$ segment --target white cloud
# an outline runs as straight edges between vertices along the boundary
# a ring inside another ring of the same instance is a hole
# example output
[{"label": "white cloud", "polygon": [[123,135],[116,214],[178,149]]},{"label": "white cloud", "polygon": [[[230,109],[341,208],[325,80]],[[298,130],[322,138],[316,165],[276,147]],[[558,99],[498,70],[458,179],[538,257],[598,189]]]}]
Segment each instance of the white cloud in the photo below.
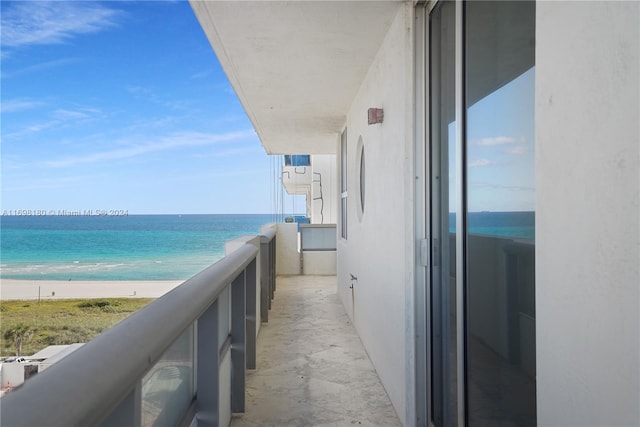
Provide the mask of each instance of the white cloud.
[{"label": "white cloud", "polygon": [[16,131],[10,133],[6,133],[2,135],[4,140],[10,140],[16,138],[20,138],[49,129],[53,128],[61,124],[63,121],[55,119],[53,120],[43,121],[27,125]]},{"label": "white cloud", "polygon": [[164,137],[152,142],[139,143],[122,148],[106,151],[85,154],[77,156],[69,156],[55,160],[45,161],[40,163],[41,166],[50,167],[68,167],[83,164],[125,159],[139,156],[151,153],[181,148],[212,145],[246,138],[255,136],[254,130],[246,130],[244,131],[233,132],[222,134],[212,134],[196,132],[187,132],[175,133]]},{"label": "white cloud", "polygon": [[123,128],[123,133],[130,134],[143,133],[149,129],[160,129],[172,124],[176,123],[178,117],[174,116],[167,116],[163,117],[136,120],[125,128]]},{"label": "white cloud", "polygon": [[3,113],[9,113],[27,110],[33,109],[42,106],[46,104],[43,102],[25,98],[23,99],[19,99],[9,100],[3,101],[0,105],[0,111]]},{"label": "white cloud", "polygon": [[67,121],[68,120],[76,120],[85,119],[91,117],[94,113],[98,113],[99,111],[94,109],[80,110],[75,110],[59,109],[53,112],[53,116],[58,119]]},{"label": "white cloud", "polygon": [[167,101],[157,94],[154,90],[140,86],[130,85],[126,87],[126,90],[138,99],[140,99],[155,103],[162,106],[169,108],[173,110],[185,110],[189,105],[192,101],[171,100]]},{"label": "white cloud", "polygon": [[495,137],[483,138],[482,139],[470,141],[472,145],[483,146],[491,146],[513,144],[517,143],[522,141],[518,138],[503,136],[499,136]]},{"label": "white cloud", "polygon": [[86,176],[49,177],[40,179],[28,180],[30,179],[16,180],[18,184],[14,185],[12,183],[8,184],[3,187],[3,192],[20,192],[40,190],[50,190],[62,188],[68,188],[70,185],[81,182],[86,182],[96,178],[93,176],[84,175]]},{"label": "white cloud", "polygon": [[152,91],[149,89],[145,88],[141,86],[133,85],[127,85],[126,90],[130,93],[136,95],[151,95]]},{"label": "white cloud", "polygon": [[15,48],[20,46],[57,44],[62,43],[79,34],[95,33],[116,25],[116,20],[123,12],[114,9],[110,9],[96,2],[80,1],[65,2],[59,1],[26,1],[14,3],[10,6],[4,6],[1,21],[2,46]]},{"label": "white cloud", "polygon": [[[51,118],[49,120],[36,122],[24,125],[19,129],[10,133],[6,133],[2,136],[7,139],[19,138],[61,126],[71,122],[77,122],[81,120],[85,120],[94,118],[103,113],[98,109],[87,107],[83,107],[76,110],[62,109],[57,109],[47,115]],[[5,105],[3,103],[2,107],[4,112]],[[45,103],[40,103],[37,105],[42,105]]]},{"label": "white cloud", "polygon": [[507,153],[510,154],[515,155],[519,155],[526,154],[528,151],[529,153],[529,148],[524,146],[518,146],[506,150]]},{"label": "white cloud", "polygon": [[478,159],[474,160],[471,160],[468,165],[470,167],[483,167],[495,165],[496,163],[487,159]]},{"label": "white cloud", "polygon": [[522,192],[535,192],[535,188],[531,186],[502,185],[491,183],[484,182],[480,182],[476,181],[477,182],[470,182],[470,186],[476,188],[476,189],[481,188],[486,188],[500,190],[504,190]]},{"label": "white cloud", "polygon": [[211,70],[206,70],[204,71],[198,72],[191,75],[190,78],[191,79],[197,80],[198,79],[203,79],[208,77],[212,74]]},{"label": "white cloud", "polygon": [[26,67],[9,72],[5,72],[3,69],[2,79],[7,79],[22,75],[44,71],[49,70],[53,68],[60,67],[71,64],[78,63],[80,59],[74,58],[65,58],[39,63]]},{"label": "white cloud", "polygon": [[[262,150],[257,146],[245,146],[240,148],[232,148],[224,150],[215,150],[214,152],[200,153],[196,153],[191,157],[201,159],[218,158],[233,157],[237,157],[251,154],[255,154],[257,151]],[[264,153],[264,151],[260,151],[260,153]]]}]

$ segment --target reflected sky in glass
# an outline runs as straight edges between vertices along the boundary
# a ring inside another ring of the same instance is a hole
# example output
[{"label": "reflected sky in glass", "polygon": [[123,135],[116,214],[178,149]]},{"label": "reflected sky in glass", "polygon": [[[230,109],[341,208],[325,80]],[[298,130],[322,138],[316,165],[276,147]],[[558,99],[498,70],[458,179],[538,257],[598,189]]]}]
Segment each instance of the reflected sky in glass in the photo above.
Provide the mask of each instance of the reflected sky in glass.
[{"label": "reflected sky in glass", "polygon": [[[534,158],[535,154],[534,123],[534,79],[535,73],[534,66],[516,78],[471,106],[467,112],[468,212],[496,212],[535,211],[535,191]],[[454,213],[456,208],[455,167],[455,121],[449,124],[449,183],[449,211]]]},{"label": "reflected sky in glass", "polygon": [[468,109],[468,202],[469,212],[490,211],[533,211],[535,194],[534,169],[534,107],[534,69],[533,67],[515,79],[476,103]]}]

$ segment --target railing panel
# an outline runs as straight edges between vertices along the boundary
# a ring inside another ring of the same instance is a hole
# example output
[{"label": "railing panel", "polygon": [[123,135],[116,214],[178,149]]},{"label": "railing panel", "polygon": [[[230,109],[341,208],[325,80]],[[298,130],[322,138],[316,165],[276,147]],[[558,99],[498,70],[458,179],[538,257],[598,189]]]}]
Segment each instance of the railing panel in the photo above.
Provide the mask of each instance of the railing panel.
[{"label": "railing panel", "polygon": [[103,427],[140,426],[141,420],[141,382],[139,382],[131,392],[121,403],[116,410],[112,412],[108,418],[100,425]]},{"label": "railing panel", "polygon": [[300,224],[301,251],[335,251],[337,246],[336,224]]},{"label": "railing panel", "polygon": [[169,349],[147,374],[142,379],[141,404],[141,427],[147,427],[162,425],[177,425],[188,408],[195,394],[194,385],[194,346],[193,327],[189,327],[183,334]]}]

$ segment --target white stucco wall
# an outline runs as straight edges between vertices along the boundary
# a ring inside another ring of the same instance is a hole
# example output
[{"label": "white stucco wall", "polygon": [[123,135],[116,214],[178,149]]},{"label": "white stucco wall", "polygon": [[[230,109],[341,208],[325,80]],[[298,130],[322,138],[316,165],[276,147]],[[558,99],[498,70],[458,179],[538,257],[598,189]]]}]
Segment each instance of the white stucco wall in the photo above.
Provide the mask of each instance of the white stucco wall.
[{"label": "white stucco wall", "polygon": [[300,267],[300,254],[298,250],[298,223],[277,223],[276,254],[276,275],[299,275],[301,270]]},{"label": "white stucco wall", "polygon": [[337,220],[336,212],[336,205],[337,201],[336,190],[337,186],[336,182],[337,174],[336,156],[332,154],[330,155],[313,155],[311,162],[314,173],[312,177],[311,194],[311,223],[316,224],[335,224]]},{"label": "white stucco wall", "polygon": [[19,386],[24,383],[25,363],[2,363],[0,366],[0,384],[3,389],[11,388]]},{"label": "white stucco wall", "polygon": [[640,91],[639,84],[640,2],[537,2],[536,18],[536,160],[537,164],[536,263],[537,403],[539,425],[640,425],[640,351],[639,196],[640,190],[639,143]]},{"label": "white stucco wall", "polygon": [[303,275],[328,275],[332,276],[336,275],[336,251],[305,251],[303,254]]},{"label": "white stucco wall", "polygon": [[[352,104],[347,120],[348,154],[348,240],[339,239],[337,273],[338,293],[356,328],[386,390],[401,420],[406,421],[407,402],[412,401],[407,396],[407,384],[413,384],[413,374],[406,361],[411,350],[412,334],[412,310],[407,308],[413,283],[413,120],[412,100],[413,4],[398,4],[398,12]],[[364,143],[366,170],[365,210],[360,220],[358,213],[359,181],[359,159],[357,155],[357,146],[360,136]],[[384,108],[384,123],[373,125],[367,125],[367,111],[369,107]],[[351,274],[357,277],[353,290],[349,288]]]}]

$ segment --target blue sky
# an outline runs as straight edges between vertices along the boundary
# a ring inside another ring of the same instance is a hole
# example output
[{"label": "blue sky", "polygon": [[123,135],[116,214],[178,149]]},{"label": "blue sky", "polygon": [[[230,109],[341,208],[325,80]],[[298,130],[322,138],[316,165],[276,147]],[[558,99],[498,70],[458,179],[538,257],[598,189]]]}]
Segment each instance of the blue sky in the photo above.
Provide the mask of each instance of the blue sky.
[{"label": "blue sky", "polygon": [[[100,210],[123,209],[134,213],[270,213],[273,209],[272,160],[265,154],[253,129],[225,76],[188,2],[98,2],[90,1],[62,2],[27,1],[9,2],[2,0],[1,134],[2,138],[2,210]],[[291,199],[284,203],[289,211],[297,203]]]}]

